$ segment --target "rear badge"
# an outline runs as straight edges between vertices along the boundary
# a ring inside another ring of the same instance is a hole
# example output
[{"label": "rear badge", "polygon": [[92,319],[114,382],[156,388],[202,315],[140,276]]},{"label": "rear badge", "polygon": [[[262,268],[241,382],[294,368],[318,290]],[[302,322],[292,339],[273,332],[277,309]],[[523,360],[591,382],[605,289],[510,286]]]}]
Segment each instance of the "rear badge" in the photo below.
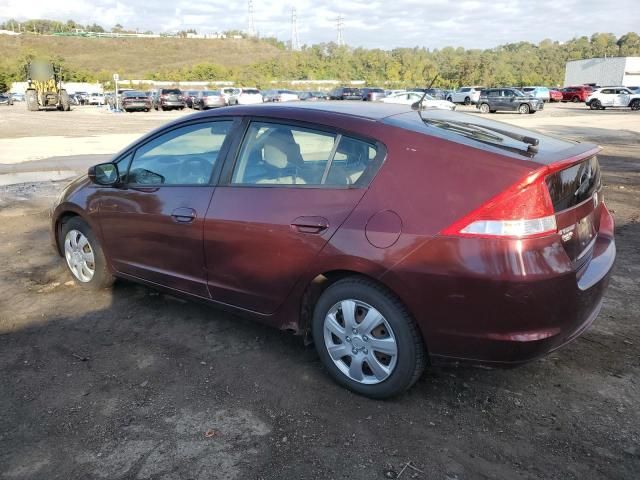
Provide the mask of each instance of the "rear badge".
[{"label": "rear badge", "polygon": [[562,241],[565,242],[569,241],[573,237],[575,226],[573,225],[563,229],[559,232],[561,236]]}]

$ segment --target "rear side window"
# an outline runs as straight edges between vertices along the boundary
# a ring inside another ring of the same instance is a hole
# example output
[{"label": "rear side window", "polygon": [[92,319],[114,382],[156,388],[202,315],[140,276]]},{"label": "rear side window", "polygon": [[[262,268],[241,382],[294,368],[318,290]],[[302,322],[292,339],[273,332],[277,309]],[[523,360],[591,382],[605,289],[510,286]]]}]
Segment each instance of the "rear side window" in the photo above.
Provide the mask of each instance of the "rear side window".
[{"label": "rear side window", "polygon": [[359,140],[337,134],[300,127],[262,122],[252,122],[246,135],[232,177],[232,184],[251,185],[278,185],[347,186],[356,184],[370,165],[376,158],[377,151],[376,146]]},{"label": "rear side window", "polygon": [[137,149],[130,166],[127,178],[128,183],[140,185],[195,185],[208,184],[223,143],[232,125],[232,121],[216,121],[190,125],[172,130],[150,141]]}]

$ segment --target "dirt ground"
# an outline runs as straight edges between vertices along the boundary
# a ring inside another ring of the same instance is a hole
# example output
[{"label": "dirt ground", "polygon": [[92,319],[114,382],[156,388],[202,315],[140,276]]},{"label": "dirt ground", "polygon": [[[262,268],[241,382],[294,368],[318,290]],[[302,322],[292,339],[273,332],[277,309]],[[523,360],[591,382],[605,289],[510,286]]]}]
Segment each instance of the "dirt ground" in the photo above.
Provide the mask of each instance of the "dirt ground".
[{"label": "dirt ground", "polygon": [[[640,147],[640,114],[629,112],[591,112],[579,105],[552,105],[536,115],[501,114],[494,117],[553,134],[601,143],[605,199],[615,215],[618,257],[602,311],[592,328],[571,344],[541,360],[510,371],[455,367],[429,368],[414,388],[397,399],[382,402],[365,399],[336,386],[325,374],[313,349],[303,346],[301,339],[216,310],[172,297],[132,283],[118,282],[112,290],[89,294],[74,286],[63,264],[49,246],[48,208],[65,182],[33,182],[0,187],[0,479],[378,479],[640,479]],[[138,135],[182,113],[110,115],[95,109],[29,114],[23,104],[0,108],[0,174],[69,168],[81,172],[94,160],[118,149],[125,135]],[[74,142],[73,153],[46,158],[48,141],[64,154],[64,142]],[[104,147],[97,152],[90,147],[98,136]],[[28,138],[18,149],[15,139]]]}]

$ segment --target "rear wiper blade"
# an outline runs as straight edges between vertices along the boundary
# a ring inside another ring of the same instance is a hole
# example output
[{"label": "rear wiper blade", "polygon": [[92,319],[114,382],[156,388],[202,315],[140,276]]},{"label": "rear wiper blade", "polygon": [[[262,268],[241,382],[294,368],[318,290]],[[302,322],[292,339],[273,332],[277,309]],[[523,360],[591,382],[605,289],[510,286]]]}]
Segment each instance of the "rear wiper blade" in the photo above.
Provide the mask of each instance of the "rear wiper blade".
[{"label": "rear wiper blade", "polygon": [[[526,153],[533,155],[538,152],[539,139],[532,137],[521,135],[494,127],[486,126],[468,122],[464,122],[453,120],[437,120],[422,118],[425,123],[430,124],[451,130],[466,136],[469,136],[483,142],[492,144],[513,151],[521,152],[523,150],[501,144],[505,137],[527,144]],[[500,136],[492,134],[492,132],[499,134]]]}]

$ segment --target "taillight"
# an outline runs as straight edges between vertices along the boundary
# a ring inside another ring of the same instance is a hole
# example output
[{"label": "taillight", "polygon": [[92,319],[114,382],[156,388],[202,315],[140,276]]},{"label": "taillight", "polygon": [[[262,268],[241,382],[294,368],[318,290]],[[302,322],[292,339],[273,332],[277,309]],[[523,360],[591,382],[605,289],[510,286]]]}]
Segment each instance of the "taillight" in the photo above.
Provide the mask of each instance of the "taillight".
[{"label": "taillight", "polygon": [[482,237],[527,238],[543,236],[556,233],[557,227],[553,204],[545,180],[545,176],[548,172],[548,166],[530,175],[523,181],[509,188],[450,226],[440,233],[446,235]]}]

